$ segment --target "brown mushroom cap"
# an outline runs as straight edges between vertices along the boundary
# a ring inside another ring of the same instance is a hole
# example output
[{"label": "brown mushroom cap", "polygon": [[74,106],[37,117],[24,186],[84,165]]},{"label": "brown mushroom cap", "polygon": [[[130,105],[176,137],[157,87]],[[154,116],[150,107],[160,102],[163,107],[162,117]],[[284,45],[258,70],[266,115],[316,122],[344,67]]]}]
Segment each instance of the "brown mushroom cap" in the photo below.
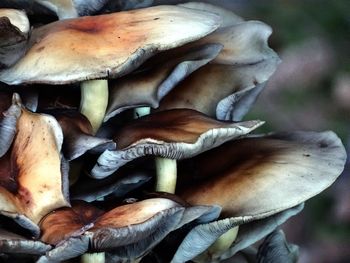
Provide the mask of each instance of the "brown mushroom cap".
[{"label": "brown mushroom cap", "polygon": [[220,18],[213,14],[190,9],[173,6],[159,6],[149,8],[112,14],[59,21],[34,30],[30,40],[30,48],[25,56],[11,68],[0,73],[0,80],[9,84],[32,83],[42,83],[63,84],[91,79],[122,76],[131,71],[156,52],[173,48],[198,39],[214,31],[220,24]]},{"label": "brown mushroom cap", "polygon": [[123,165],[137,158],[148,155],[154,155],[178,160],[179,159],[189,158],[202,152],[215,147],[229,140],[240,137],[250,132],[264,123],[260,121],[250,121],[239,123],[222,122],[210,118],[196,111],[184,109],[176,109],[152,114],[136,120],[123,128],[116,133],[115,140],[117,144],[117,150],[113,151],[106,150],[99,158],[97,163],[91,172],[91,176],[99,179],[111,174]]},{"label": "brown mushroom cap", "polygon": [[[78,202],[72,204],[72,208],[63,208],[48,214],[41,222],[42,235],[41,240],[51,244],[56,245],[56,248],[46,254],[42,260],[62,260],[72,257],[71,251],[75,251],[75,257],[87,251],[108,251],[123,257],[126,253],[129,259],[136,258],[143,255],[158,243],[170,232],[189,222],[209,213],[213,209],[210,207],[193,207],[185,208],[173,201],[163,198],[153,198],[117,207],[106,213],[99,209],[82,201]],[[73,244],[67,252],[63,250],[68,244]]]},{"label": "brown mushroom cap", "polygon": [[38,223],[43,216],[57,207],[69,206],[67,199],[67,187],[65,179],[66,175],[61,173],[61,159],[60,152],[63,138],[61,129],[56,121],[53,117],[47,115],[31,113],[23,108],[17,123],[17,133],[11,149],[6,155],[1,158],[0,195],[0,207],[1,213],[9,213],[23,215],[30,219],[33,223]]},{"label": "brown mushroom cap", "polygon": [[210,64],[206,65],[192,74],[171,91],[160,103],[159,110],[163,110],[177,108],[183,108],[194,109],[216,118],[224,120],[232,120],[239,121],[249,109],[255,100],[269,78],[274,72],[280,60],[275,52],[268,47],[268,38],[272,31],[270,27],[263,23],[255,21],[247,21],[229,27],[221,28],[210,35],[202,39],[179,48],[184,49],[193,48],[194,46],[212,43],[219,43],[224,46],[222,50],[219,54]]},{"label": "brown mushroom cap", "polygon": [[[274,134],[266,136],[247,138],[231,142],[195,158],[191,165],[192,169],[196,170],[195,177],[192,171],[183,176],[183,180],[189,180],[183,186],[179,193],[185,200],[192,204],[216,204],[222,206],[224,216],[241,216],[252,217],[256,215],[268,216],[297,205],[316,195],[331,185],[343,170],[346,158],[346,153],[340,139],[332,132],[317,133],[313,132],[293,132],[289,133]],[[221,158],[224,154],[228,158]],[[195,186],[190,182],[196,182]]]}]

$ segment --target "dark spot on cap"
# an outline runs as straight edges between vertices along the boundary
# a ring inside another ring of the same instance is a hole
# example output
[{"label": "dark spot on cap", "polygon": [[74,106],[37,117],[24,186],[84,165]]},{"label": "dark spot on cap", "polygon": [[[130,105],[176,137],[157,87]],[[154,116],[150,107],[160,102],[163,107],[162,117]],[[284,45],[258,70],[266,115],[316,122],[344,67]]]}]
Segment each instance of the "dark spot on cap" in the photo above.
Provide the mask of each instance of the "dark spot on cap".
[{"label": "dark spot on cap", "polygon": [[319,145],[320,148],[327,148],[328,146],[329,145],[325,142],[320,142]]},{"label": "dark spot on cap", "polygon": [[45,46],[42,46],[36,49],[37,54],[38,53],[39,53],[45,49]]},{"label": "dark spot on cap", "polygon": [[303,154],[304,157],[310,157],[310,154]]}]

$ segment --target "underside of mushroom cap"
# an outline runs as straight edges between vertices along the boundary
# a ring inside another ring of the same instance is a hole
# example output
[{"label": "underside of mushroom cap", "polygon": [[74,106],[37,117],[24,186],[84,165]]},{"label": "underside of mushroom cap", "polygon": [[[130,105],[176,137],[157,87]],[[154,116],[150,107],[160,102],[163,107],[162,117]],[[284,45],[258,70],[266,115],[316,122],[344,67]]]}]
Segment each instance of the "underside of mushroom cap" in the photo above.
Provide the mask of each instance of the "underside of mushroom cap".
[{"label": "underside of mushroom cap", "polygon": [[[196,10],[172,6],[159,6],[149,8],[98,16],[64,20],[52,23],[34,30],[30,39],[30,47],[25,56],[12,67],[0,73],[0,80],[9,84],[32,83],[40,83],[63,84],[99,78],[118,77],[129,73],[151,56],[158,52],[176,47],[198,39],[214,31],[220,24],[220,19],[217,15]],[[62,57],[67,58],[62,61]]]},{"label": "underside of mushroom cap", "polygon": [[216,57],[222,48],[220,44],[207,44],[185,51],[185,53],[168,51],[163,52],[159,54],[156,59],[152,58],[142,65],[140,69],[134,74],[128,75],[124,77],[110,82],[110,90],[109,103],[104,121],[105,121],[127,109],[144,106],[157,108],[161,99],[165,96],[180,82],[194,71],[203,66]]},{"label": "underside of mushroom cap", "polygon": [[229,140],[243,136],[262,125],[262,121],[250,121],[239,123],[221,122],[210,118],[196,111],[184,109],[177,109],[157,113],[138,119],[121,129],[116,135],[117,150],[113,151],[106,150],[99,158],[96,164],[90,173],[93,178],[103,178],[111,174],[126,163],[143,156],[152,155],[173,159],[180,159],[189,158],[207,150],[215,147]]}]

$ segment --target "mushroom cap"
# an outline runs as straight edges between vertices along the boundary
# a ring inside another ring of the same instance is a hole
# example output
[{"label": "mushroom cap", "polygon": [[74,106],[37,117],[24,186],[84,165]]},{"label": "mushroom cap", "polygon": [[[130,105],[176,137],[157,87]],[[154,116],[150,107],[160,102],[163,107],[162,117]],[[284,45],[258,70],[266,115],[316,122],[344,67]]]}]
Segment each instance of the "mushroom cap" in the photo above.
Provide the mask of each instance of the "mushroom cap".
[{"label": "mushroom cap", "polygon": [[[62,260],[79,255],[87,251],[108,251],[120,257],[125,257],[129,259],[136,258],[143,255],[158,243],[170,232],[180,227],[184,224],[206,215],[212,211],[218,209],[207,206],[185,208],[177,203],[165,198],[154,198],[120,206],[113,209],[106,213],[84,202],[77,202],[72,204],[72,208],[64,208],[53,212],[47,215],[41,222],[42,235],[41,240],[57,246],[41,260],[53,260],[59,258]],[[72,245],[68,250],[68,252],[63,250],[70,244]],[[75,251],[75,255],[70,254]]]},{"label": "mushroom cap", "polygon": [[[269,234],[291,217],[299,213],[303,209],[304,205],[302,204],[265,218],[260,218],[260,215],[248,219],[244,216],[227,218],[199,225],[190,230],[179,246],[170,263],[175,263],[186,262],[197,257],[198,257],[198,262],[220,262],[233,256],[238,252],[243,250],[252,245]],[[210,250],[210,246],[223,234],[228,230],[239,225],[238,235],[229,249],[223,252],[219,252]]]},{"label": "mushroom cap", "polygon": [[158,57],[160,59],[153,61],[152,58],[143,65],[139,71],[119,79],[110,81],[109,86],[109,102],[104,121],[106,121],[112,117],[127,109],[143,106],[148,106],[153,108],[157,108],[161,99],[173,88],[180,82],[197,69],[203,66],[216,57],[222,48],[221,44],[210,44],[196,47],[183,53],[167,51],[160,53]]},{"label": "mushroom cap", "polygon": [[0,73],[0,80],[9,84],[32,83],[41,83],[62,84],[99,78],[116,77],[127,74],[138,66],[148,58],[159,51],[170,49],[198,39],[214,31],[220,24],[220,18],[216,15],[191,9],[172,6],[158,6],[143,9],[98,16],[64,20],[52,23],[34,30],[30,39],[30,47],[25,56],[12,67]]},{"label": "mushroom cap", "polygon": [[116,135],[117,150],[113,151],[106,150],[98,159],[97,163],[91,172],[91,176],[99,179],[109,175],[128,162],[140,157],[148,155],[152,155],[179,160],[180,159],[189,158],[207,150],[215,147],[229,140],[240,137],[250,132],[263,124],[261,121],[250,121],[239,123],[222,122],[210,118],[196,111],[184,109],[171,110],[155,113],[136,120],[118,131]]},{"label": "mushroom cap", "polygon": [[0,9],[0,69],[9,67],[15,63],[18,59],[24,55],[26,48],[27,41],[28,35],[30,28],[29,21],[25,13],[19,10],[11,9]]},{"label": "mushroom cap", "polygon": [[[295,206],[316,195],[331,185],[343,171],[346,158],[346,152],[339,138],[332,132],[293,132],[289,133],[279,133],[258,137],[250,137],[228,143],[193,159],[191,172],[178,176],[181,184],[181,178],[185,181],[179,195],[191,204],[216,204],[222,207],[224,216],[241,216],[252,217],[263,214],[268,216]],[[221,158],[224,154],[228,158]],[[190,183],[196,181],[195,186]],[[198,172],[193,173],[193,169]]]},{"label": "mushroom cap", "polygon": [[29,239],[19,235],[0,228],[0,253],[19,254],[44,255],[42,254],[44,254],[52,248],[50,245],[45,244],[40,241],[37,241]]},{"label": "mushroom cap", "polygon": [[23,215],[35,223],[39,222],[41,218],[49,212],[58,207],[69,206],[67,199],[67,189],[66,174],[61,171],[62,163],[60,152],[63,139],[62,131],[55,119],[49,115],[31,113],[23,108],[20,116],[17,122],[17,129],[16,136],[11,149],[1,158],[0,173],[0,207],[1,213],[9,213]]}]

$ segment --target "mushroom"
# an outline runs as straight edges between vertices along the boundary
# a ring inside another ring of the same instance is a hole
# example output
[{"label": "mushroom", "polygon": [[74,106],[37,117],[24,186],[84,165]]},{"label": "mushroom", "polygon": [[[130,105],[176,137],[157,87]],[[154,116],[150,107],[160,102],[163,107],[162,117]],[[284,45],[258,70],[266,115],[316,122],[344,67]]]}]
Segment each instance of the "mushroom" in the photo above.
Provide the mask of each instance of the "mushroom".
[{"label": "mushroom", "polygon": [[149,59],[141,68],[134,73],[119,79],[111,81],[110,86],[110,97],[104,121],[107,121],[111,118],[127,109],[133,108],[148,107],[157,108],[161,99],[168,94],[170,90],[194,71],[203,66],[216,57],[222,48],[220,44],[211,44],[201,46],[188,50],[184,53],[174,52],[163,52],[158,56],[162,58],[162,61]]},{"label": "mushroom", "polygon": [[168,95],[161,101],[159,110],[178,108],[185,108],[194,109],[210,116],[223,120],[230,120],[239,121],[249,109],[254,102],[269,78],[274,72],[280,60],[275,52],[268,47],[268,38],[272,31],[270,27],[263,23],[256,21],[243,22],[233,16],[231,22],[224,10],[220,11],[212,10],[222,15],[223,20],[230,22],[226,22],[226,26],[220,28],[216,31],[208,36],[179,48],[182,51],[200,45],[214,43],[219,43],[224,46],[222,50],[216,58],[210,63],[192,74],[179,85],[170,91]]},{"label": "mushroom", "polygon": [[[215,247],[217,242],[213,243],[207,250],[199,255],[191,261],[204,263],[202,262],[222,261],[234,257],[238,252],[247,248],[267,236],[291,217],[297,215],[304,208],[304,203],[297,206],[278,213],[263,219],[251,219],[251,222],[245,223],[244,217],[238,218],[230,218],[230,222],[236,221],[235,225],[239,225],[239,230],[234,241],[230,243],[228,242],[224,244],[224,246]],[[195,231],[200,231],[203,233],[209,234],[208,229],[212,224],[206,226],[204,225],[198,226]],[[174,258],[174,262],[181,262],[186,259],[180,259],[182,250],[179,249]],[[200,240],[205,243],[213,242],[209,240]],[[217,224],[223,223],[225,224],[224,220],[220,221],[216,221]],[[230,245],[224,249],[221,249],[227,245]],[[189,239],[190,235],[185,238]],[[200,247],[198,243],[197,247]]]},{"label": "mushroom", "polygon": [[30,28],[29,21],[26,15],[23,11],[12,9],[0,9],[0,70],[11,66],[19,59],[23,56],[26,50],[27,41]]},{"label": "mushroom", "polygon": [[48,212],[60,207],[69,206],[67,195],[67,175],[64,171],[60,153],[63,138],[61,128],[55,119],[49,115],[31,113],[22,107],[20,116],[17,122],[17,129],[15,138],[10,149],[5,155],[0,158],[0,214],[14,218],[19,224],[32,230],[34,234],[38,234],[38,230],[35,226]]},{"label": "mushroom", "polygon": [[[178,194],[192,205],[205,204],[209,205],[216,204],[221,206],[223,220],[207,224],[204,228],[208,230],[205,236],[201,227],[192,230],[189,235],[198,235],[197,230],[207,240],[213,243],[215,239],[232,227],[242,223],[265,218],[295,206],[316,195],[331,185],[343,170],[346,158],[346,153],[342,144],[338,137],[332,132],[317,133],[313,132],[296,132],[292,133],[282,133],[263,136],[253,136],[228,143],[192,159],[191,171],[183,174]],[[180,255],[186,253],[190,258],[198,255],[194,249],[187,247],[184,251],[181,247]],[[201,253],[212,244],[201,245]],[[224,154],[230,158],[220,158]],[[241,223],[236,220],[241,217]],[[192,182],[197,182],[194,186]]]},{"label": "mushroom", "polygon": [[[184,109],[176,109],[152,114],[136,120],[127,125],[117,132],[115,138],[117,145],[117,150],[113,151],[106,150],[98,159],[97,163],[90,172],[92,177],[101,179],[111,174],[126,163],[143,156],[150,155],[160,156],[174,160],[189,158],[202,152],[215,147],[229,140],[240,137],[250,132],[264,123],[257,121],[250,121],[239,123],[220,122],[210,118],[196,111]],[[176,169],[169,173],[169,169],[162,176],[161,172],[157,174],[158,184],[156,188],[160,191],[171,192],[175,191],[176,179]]]},{"label": "mushroom", "polygon": [[106,213],[99,209],[89,204],[82,201],[72,203],[72,208],[64,208],[54,211],[46,216],[40,223],[42,231],[41,241],[56,246],[37,262],[43,262],[60,261],[75,257],[86,252],[98,252],[105,251],[117,257],[132,260],[140,257],[144,255],[159,242],[170,232],[192,221],[205,217],[209,213],[216,213],[217,208],[208,206],[188,207],[186,208],[169,199],[161,198],[154,198],[119,206]]},{"label": "mushroom", "polygon": [[173,48],[201,38],[215,30],[220,24],[220,18],[213,14],[181,7],[169,6],[159,6],[150,8],[112,14],[64,20],[52,23],[34,30],[30,39],[30,47],[25,56],[10,68],[0,72],[0,81],[13,85],[24,83],[28,84],[35,83],[64,84],[82,81],[82,94],[81,111],[90,121],[96,133],[104,117],[108,99],[107,77],[115,78],[129,73],[157,52]]}]

